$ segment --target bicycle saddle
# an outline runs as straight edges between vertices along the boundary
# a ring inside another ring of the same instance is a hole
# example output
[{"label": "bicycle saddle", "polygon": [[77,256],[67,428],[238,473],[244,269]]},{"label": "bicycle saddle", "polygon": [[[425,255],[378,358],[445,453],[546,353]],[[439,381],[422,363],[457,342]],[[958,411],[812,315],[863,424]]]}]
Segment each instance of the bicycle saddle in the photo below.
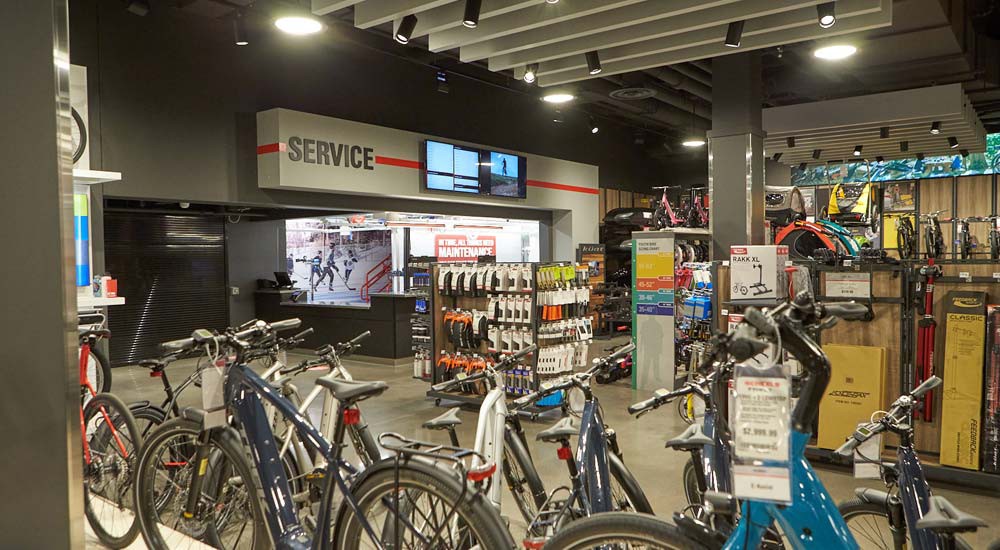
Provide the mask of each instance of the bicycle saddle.
[{"label": "bicycle saddle", "polygon": [[458,416],[459,407],[454,407],[449,409],[441,415],[431,420],[424,422],[423,425],[424,429],[437,430],[449,429],[454,426],[461,424],[462,420]]},{"label": "bicycle saddle", "polygon": [[983,520],[959,510],[942,496],[932,496],[930,503],[930,509],[916,524],[917,529],[927,529],[941,533],[953,533],[973,531],[980,527],[988,526]]},{"label": "bicycle saddle", "polygon": [[109,338],[111,334],[109,330],[95,330],[87,328],[78,328],[78,334],[81,339],[98,338]]},{"label": "bicycle saddle", "polygon": [[714,441],[705,435],[698,424],[691,424],[683,433],[676,437],[667,441],[664,447],[672,449],[688,451],[714,445]]},{"label": "bicycle saddle", "polygon": [[575,426],[572,417],[567,417],[562,419],[552,426],[540,432],[536,436],[536,440],[544,442],[558,442],[579,434],[579,427]]},{"label": "bicycle saddle", "polygon": [[379,395],[388,389],[388,384],[382,381],[373,381],[369,382],[359,381],[349,381],[337,378],[331,373],[317,379],[316,383],[330,390],[334,397],[339,400],[345,402],[354,402],[363,400],[367,398]]}]

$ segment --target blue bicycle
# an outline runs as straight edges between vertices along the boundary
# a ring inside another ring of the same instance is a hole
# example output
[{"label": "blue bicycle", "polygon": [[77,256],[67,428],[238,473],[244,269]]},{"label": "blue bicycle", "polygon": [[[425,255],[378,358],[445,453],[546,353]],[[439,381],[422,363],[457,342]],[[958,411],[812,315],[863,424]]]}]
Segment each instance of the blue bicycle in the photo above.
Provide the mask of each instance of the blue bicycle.
[{"label": "blue bicycle", "polygon": [[[792,413],[791,454],[792,503],[787,505],[747,500],[740,504],[739,521],[731,531],[715,529],[713,516],[732,517],[736,514],[737,502],[733,495],[710,491],[705,494],[706,509],[710,514],[708,522],[675,513],[676,526],[648,515],[611,513],[586,518],[567,527],[551,540],[547,549],[616,548],[633,547],[681,549],[720,548],[728,550],[758,549],[775,526],[781,530],[787,548],[802,549],[818,548],[854,550],[859,547],[832,500],[804,455],[811,428],[818,414],[819,404],[829,382],[830,363],[813,336],[839,319],[861,319],[868,309],[860,304],[818,304],[806,293],[765,313],[753,308],[747,309],[743,325],[730,334],[741,338],[722,339],[717,343],[732,352],[735,343],[749,344],[736,360],[752,358],[770,342],[781,342],[782,347],[800,361],[805,371],[798,401]],[[934,525],[931,530],[947,529],[946,525]],[[741,337],[752,333],[758,342]]]},{"label": "blue bicycle", "polygon": [[[331,373],[316,380],[337,403],[333,441],[327,441],[302,413],[272,385],[249,368],[244,360],[276,331],[299,327],[298,319],[269,324],[259,323],[243,331],[231,330],[219,335],[201,329],[190,338],[164,344],[164,349],[175,352],[203,347],[216,365],[222,365],[222,407],[207,411],[187,410],[152,433],[139,461],[135,493],[143,538],[151,549],[202,548],[207,544],[215,548],[342,549],[372,548],[511,549],[514,544],[498,515],[483,495],[496,467],[469,450],[411,441],[391,432],[380,436],[380,445],[394,454],[360,471],[342,457],[347,429],[360,422],[359,401],[380,395],[389,388],[384,382],[348,381]],[[297,432],[301,441],[325,460],[306,476],[317,511],[300,518],[301,506],[291,489],[264,403],[269,403]],[[222,422],[206,424],[211,414],[221,414]],[[203,374],[202,387],[211,387],[212,379]],[[475,467],[467,467],[467,462],[478,460]]]}]

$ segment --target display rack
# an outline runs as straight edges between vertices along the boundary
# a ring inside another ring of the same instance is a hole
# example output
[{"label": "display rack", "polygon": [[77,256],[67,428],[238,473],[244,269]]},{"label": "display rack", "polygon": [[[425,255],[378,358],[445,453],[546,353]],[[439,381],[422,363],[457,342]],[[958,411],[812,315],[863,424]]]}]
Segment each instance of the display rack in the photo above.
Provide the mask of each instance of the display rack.
[{"label": "display rack", "polygon": [[430,305],[431,277],[431,264],[434,258],[414,258],[406,264],[406,293],[416,296],[415,311],[410,314],[411,334],[411,348],[414,353],[414,378],[430,381],[433,368],[433,343],[431,333],[431,327],[432,319]]},{"label": "display rack", "polygon": [[[441,355],[459,353],[482,357],[503,355],[517,351],[505,349],[503,343],[488,338],[471,347],[457,346],[448,336],[445,329],[445,316],[447,311],[487,312],[491,303],[502,298],[525,299],[530,312],[530,319],[505,320],[487,319],[489,331],[521,331],[521,337],[538,346],[538,350],[528,356],[517,366],[509,371],[507,397],[511,399],[537,390],[544,379],[561,375],[566,371],[549,372],[545,365],[539,366],[539,357],[546,355],[545,349],[562,344],[579,337],[580,333],[553,336],[552,329],[558,326],[568,326],[578,322],[590,325],[590,317],[585,304],[571,316],[561,315],[555,320],[546,319],[546,306],[540,298],[550,292],[581,289],[585,286],[589,294],[589,282],[584,285],[573,280],[550,283],[546,274],[555,269],[571,270],[579,277],[585,276],[587,268],[578,269],[578,264],[571,262],[539,263],[480,263],[474,264],[435,263],[431,265],[430,309],[433,356],[434,360],[430,382],[436,384],[446,379],[439,366]],[[438,283],[443,269],[474,269],[478,267],[496,270],[505,266],[523,268],[531,275],[528,283],[504,290],[487,289],[477,293],[446,293]],[[438,403],[455,402],[476,407],[482,403],[483,396],[459,391],[436,391],[432,389],[426,393]],[[561,395],[527,410],[536,413],[561,404]],[[590,340],[574,340],[584,345]]]}]

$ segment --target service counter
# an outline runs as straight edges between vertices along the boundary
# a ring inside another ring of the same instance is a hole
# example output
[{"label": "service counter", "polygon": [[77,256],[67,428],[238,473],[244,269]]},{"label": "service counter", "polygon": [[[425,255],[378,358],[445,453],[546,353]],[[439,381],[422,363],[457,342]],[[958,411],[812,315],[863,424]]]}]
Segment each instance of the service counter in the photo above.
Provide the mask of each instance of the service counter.
[{"label": "service counter", "polygon": [[381,362],[402,364],[413,355],[411,339],[410,314],[414,312],[416,296],[386,293],[371,294],[370,307],[292,302],[292,295],[300,291],[286,290],[258,290],[255,294],[255,316],[267,321],[295,318],[301,319],[304,327],[314,328],[314,333],[308,337],[302,347],[307,348],[316,348],[328,343],[344,342],[365,331],[371,331],[371,337],[365,341],[358,355],[374,358]]}]

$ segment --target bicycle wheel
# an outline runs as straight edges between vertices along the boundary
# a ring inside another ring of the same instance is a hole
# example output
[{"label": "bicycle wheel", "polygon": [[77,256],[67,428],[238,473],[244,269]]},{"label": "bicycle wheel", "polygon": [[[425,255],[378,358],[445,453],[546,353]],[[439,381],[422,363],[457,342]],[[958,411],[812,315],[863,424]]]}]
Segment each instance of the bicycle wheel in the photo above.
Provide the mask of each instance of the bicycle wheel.
[{"label": "bicycle wheel", "polygon": [[183,512],[195,463],[196,442],[201,431],[200,422],[183,418],[175,418],[164,423],[151,434],[139,458],[135,488],[142,534],[148,547],[158,550],[202,547],[205,543],[217,548],[234,549],[264,549],[270,546],[255,478],[239,440],[232,431],[214,431],[209,440],[210,446],[199,503],[194,518],[183,518]]},{"label": "bicycle wheel", "polygon": [[513,497],[527,524],[531,524],[537,515],[546,498],[545,489],[531,458],[523,442],[517,434],[510,430],[506,430],[503,467],[504,478]]},{"label": "bicycle wheel", "polygon": [[609,468],[612,478],[610,486],[612,498],[616,511],[636,512],[652,514],[653,510],[638,482],[619,457],[612,452],[608,452]]},{"label": "bicycle wheel", "polygon": [[696,421],[694,414],[694,401],[695,397],[693,395],[689,395],[677,400],[677,408],[679,417],[687,424],[690,425]]},{"label": "bicycle wheel", "polygon": [[[514,548],[514,543],[497,511],[480,492],[468,491],[460,503],[458,499],[462,492],[461,480],[437,467],[415,460],[401,460],[397,471],[393,466],[395,459],[387,459],[373,467],[365,477],[353,486],[352,493],[361,517],[365,518],[374,533],[380,534],[384,541],[373,541],[347,502],[342,503],[338,510],[332,549],[350,550],[385,547],[401,548],[484,549],[499,549]],[[399,541],[392,540],[396,531],[393,527],[398,517],[401,527],[398,532]],[[399,508],[393,503],[399,497]]]},{"label": "bicycle wheel", "polygon": [[135,422],[127,406],[113,394],[100,393],[89,400],[83,411],[83,423],[87,445],[84,455],[83,472],[86,517],[94,532],[104,545],[114,548],[123,548],[134,541],[139,531],[132,492],[137,453],[141,447],[141,437]]},{"label": "bicycle wheel", "polygon": [[686,499],[689,505],[699,506],[703,504],[703,494],[700,487],[697,470],[694,463],[693,458],[689,458],[684,467],[682,477]]},{"label": "bicycle wheel", "polygon": [[901,220],[897,228],[897,247],[901,259],[910,259],[913,252],[913,230],[908,221],[909,220]]},{"label": "bicycle wheel", "polygon": [[545,550],[578,550],[599,548],[604,549],[620,549],[640,547],[649,550],[691,550],[706,548],[696,541],[685,536],[673,525],[650,515],[619,512],[610,512],[596,515],[576,521],[558,532],[545,545]]},{"label": "bicycle wheel", "polygon": [[991,259],[995,260],[1000,259],[1000,232],[996,231],[991,231],[989,235],[990,246],[991,250]]},{"label": "bicycle wheel", "polygon": [[105,393],[110,391],[112,378],[110,364],[104,353],[95,347],[91,347],[87,362],[86,373],[88,378],[96,393]]},{"label": "bicycle wheel", "polygon": [[881,549],[886,550],[893,549],[900,550],[909,547],[908,534],[905,529],[895,537],[890,526],[888,512],[884,506],[878,504],[866,502],[859,499],[852,499],[839,505],[838,508],[855,539],[862,549]]}]

